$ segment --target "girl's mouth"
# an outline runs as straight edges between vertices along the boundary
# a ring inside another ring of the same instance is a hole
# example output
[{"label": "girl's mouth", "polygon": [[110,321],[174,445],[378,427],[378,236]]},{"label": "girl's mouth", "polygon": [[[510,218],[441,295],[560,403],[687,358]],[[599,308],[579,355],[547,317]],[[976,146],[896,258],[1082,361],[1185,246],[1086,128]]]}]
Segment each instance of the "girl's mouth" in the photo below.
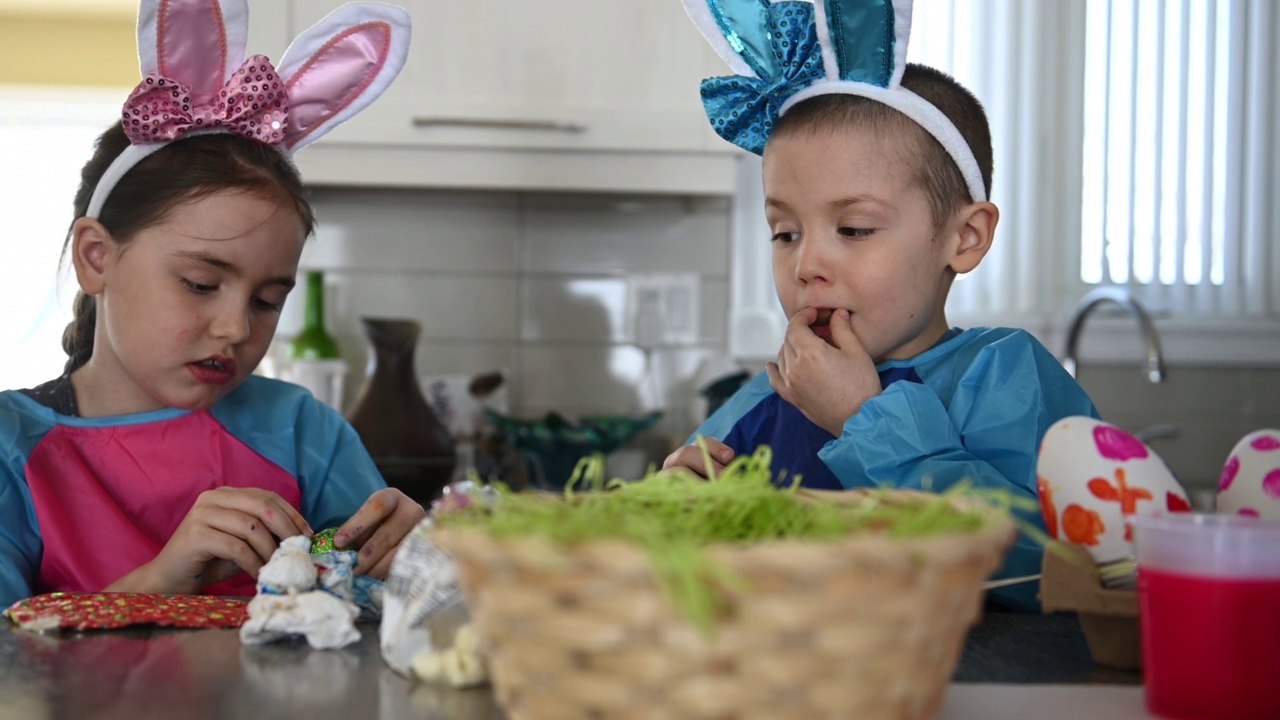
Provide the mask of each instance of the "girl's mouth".
[{"label": "girl's mouth", "polygon": [[197,362],[189,363],[188,368],[197,381],[205,384],[216,385],[223,385],[229,382],[235,375],[236,364],[233,359],[222,356],[214,356]]}]

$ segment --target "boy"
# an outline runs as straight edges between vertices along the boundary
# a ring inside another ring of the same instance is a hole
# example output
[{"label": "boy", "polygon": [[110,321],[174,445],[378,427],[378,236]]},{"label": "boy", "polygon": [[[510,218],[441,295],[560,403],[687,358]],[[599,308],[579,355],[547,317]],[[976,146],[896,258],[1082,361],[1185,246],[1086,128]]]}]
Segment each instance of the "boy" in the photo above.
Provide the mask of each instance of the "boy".
[{"label": "boy", "polygon": [[[835,489],[883,485],[940,491],[962,481],[1035,499],[1037,453],[1041,438],[1053,422],[1069,415],[1098,415],[1087,395],[1040,343],[1020,329],[951,329],[943,308],[954,277],[975,269],[991,246],[999,210],[988,200],[993,159],[986,117],[977,99],[946,74],[912,64],[889,80],[889,95],[818,75],[780,105],[784,111],[768,118],[763,163],[766,215],[771,229],[775,286],[789,322],[778,357],[699,428],[694,437],[705,436],[717,472],[734,457],[767,443],[774,451],[774,470],[801,476],[804,486]],[[781,24],[776,5],[769,9],[780,40],[822,51],[813,37],[823,26],[792,7]],[[1001,577],[1033,575],[1040,571],[1042,548],[1025,536],[1012,548]],[[1035,609],[1036,583],[993,590],[992,599],[1018,609]],[[688,444],[668,457],[663,466],[707,473],[700,449]],[[712,79],[704,83],[704,98],[714,122],[725,105]],[[744,134],[717,122],[717,129],[736,143]],[[806,67],[800,58],[788,58],[783,67]],[[1022,518],[1042,527],[1037,511]],[[936,110],[934,114],[918,112],[921,102]]]}]

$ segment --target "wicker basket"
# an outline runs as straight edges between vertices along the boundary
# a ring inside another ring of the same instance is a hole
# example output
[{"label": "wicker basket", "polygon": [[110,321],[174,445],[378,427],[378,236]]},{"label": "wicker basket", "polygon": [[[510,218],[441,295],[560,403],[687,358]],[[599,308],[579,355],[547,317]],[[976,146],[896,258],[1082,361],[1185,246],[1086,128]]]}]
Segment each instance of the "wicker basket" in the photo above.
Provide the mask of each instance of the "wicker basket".
[{"label": "wicker basket", "polygon": [[[983,530],[899,541],[868,534],[833,542],[784,541],[709,548],[711,556],[747,579],[751,590],[732,599],[735,615],[718,623],[714,637],[703,635],[669,605],[655,582],[645,550],[629,543],[603,541],[561,548],[540,540],[498,540],[476,528],[438,527],[432,537],[457,560],[462,587],[485,646],[497,698],[511,720],[591,718],[625,719],[872,718],[924,719],[936,716],[968,630],[979,617],[983,581],[1000,563],[1016,532],[1007,517],[975,501],[955,500],[989,515]],[[864,493],[809,493],[819,501],[860,502]],[[910,499],[915,494],[903,490],[887,496],[890,501]]]}]

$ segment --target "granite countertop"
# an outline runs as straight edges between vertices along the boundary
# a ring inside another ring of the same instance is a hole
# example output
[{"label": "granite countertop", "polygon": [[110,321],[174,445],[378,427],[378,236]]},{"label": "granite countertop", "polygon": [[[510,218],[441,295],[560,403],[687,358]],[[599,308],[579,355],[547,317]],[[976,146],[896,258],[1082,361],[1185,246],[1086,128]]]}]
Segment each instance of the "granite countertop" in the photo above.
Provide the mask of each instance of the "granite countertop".
[{"label": "granite countertop", "polygon": [[[342,650],[312,651],[302,641],[285,641],[262,646],[242,646],[236,630],[177,630],[134,628],[118,631],[41,635],[10,628],[0,631],[0,718],[173,718],[178,711],[185,720],[255,717],[286,720],[428,718],[434,720],[499,720],[503,717],[489,689],[455,690],[416,683],[394,673],[381,659],[376,625],[363,624],[359,642]],[[1091,719],[1145,717],[1130,711],[1141,698],[1140,673],[1105,670],[1093,664],[1075,615],[989,612],[970,633],[940,718],[993,717],[986,708],[1036,707],[1045,691],[1099,704],[1106,710]]]}]

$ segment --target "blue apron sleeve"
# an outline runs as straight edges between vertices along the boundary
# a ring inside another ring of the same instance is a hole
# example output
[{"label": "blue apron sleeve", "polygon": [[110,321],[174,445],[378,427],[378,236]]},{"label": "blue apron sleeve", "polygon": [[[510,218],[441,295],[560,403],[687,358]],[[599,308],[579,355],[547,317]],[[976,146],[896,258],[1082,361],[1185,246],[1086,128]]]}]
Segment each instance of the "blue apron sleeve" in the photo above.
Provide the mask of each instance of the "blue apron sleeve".
[{"label": "blue apron sleeve", "polygon": [[11,468],[6,466],[0,473],[0,611],[14,602],[31,596],[33,592],[33,583],[39,564],[42,552],[40,536],[30,496],[25,487],[25,480],[14,476]]},{"label": "blue apron sleeve", "polygon": [[35,440],[48,428],[31,428],[25,418],[7,408],[0,407],[0,504],[0,611],[18,600],[30,597],[34,591],[34,585],[42,557],[42,541],[34,506],[26,481],[25,464]]},{"label": "blue apron sleeve", "polygon": [[375,491],[388,487],[353,427],[331,407],[309,397],[309,401],[298,415],[297,435],[299,466],[299,482],[303,495],[303,513],[315,530],[339,526],[349,518]]},{"label": "blue apron sleeve", "polygon": [[[848,488],[876,480],[902,488],[942,491],[963,480],[976,487],[1003,489],[1019,497],[1036,500],[1036,463],[1040,441],[1050,425],[1065,416],[1097,414],[1090,399],[1047,352],[1037,352],[1036,345],[1017,336],[985,347],[964,370],[957,384],[945,386],[954,392],[946,405],[930,383],[896,382],[868,401],[846,422],[841,437],[827,444],[818,455]],[[1039,574],[1042,562],[1043,547],[1021,533],[997,578]],[[1037,582],[994,590],[992,595],[1017,608],[1036,609]],[[1045,524],[1038,510],[1017,511],[1021,520],[1042,530]]]}]

